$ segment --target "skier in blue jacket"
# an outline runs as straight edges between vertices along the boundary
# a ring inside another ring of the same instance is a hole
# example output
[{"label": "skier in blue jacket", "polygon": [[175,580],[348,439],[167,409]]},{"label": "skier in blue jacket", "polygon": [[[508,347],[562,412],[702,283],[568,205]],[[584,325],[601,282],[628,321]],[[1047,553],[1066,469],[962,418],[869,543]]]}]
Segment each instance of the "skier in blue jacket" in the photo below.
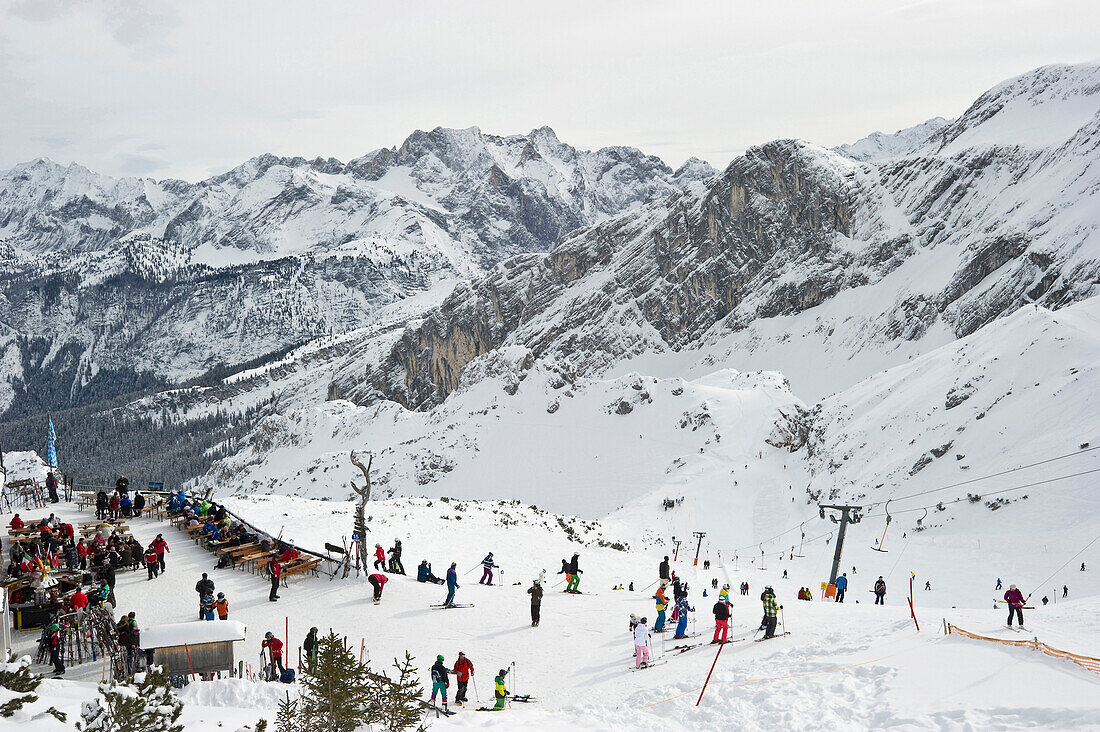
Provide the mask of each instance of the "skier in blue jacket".
[{"label": "skier in blue jacket", "polygon": [[694,612],[694,608],[690,607],[686,596],[682,596],[677,603],[678,615],[678,621],[675,634],[673,639],[682,639],[687,637],[686,633],[688,618],[687,612]]},{"label": "skier in blue jacket", "polygon": [[457,582],[457,578],[456,563],[452,562],[447,572],[446,579],[448,590],[448,595],[443,605],[448,607],[453,605],[454,596],[456,590],[459,586]]},{"label": "skier in blue jacket", "polygon": [[835,602],[843,602],[848,581],[846,577],[846,572],[840,577],[836,578],[835,582],[836,592]]}]

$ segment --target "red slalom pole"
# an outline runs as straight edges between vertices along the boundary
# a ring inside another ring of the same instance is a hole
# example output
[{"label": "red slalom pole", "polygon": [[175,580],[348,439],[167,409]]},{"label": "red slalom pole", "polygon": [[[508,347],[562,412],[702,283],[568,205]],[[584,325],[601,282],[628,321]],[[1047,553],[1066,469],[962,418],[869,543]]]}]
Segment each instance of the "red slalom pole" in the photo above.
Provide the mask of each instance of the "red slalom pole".
[{"label": "red slalom pole", "polygon": [[285,631],[284,638],[285,638],[284,642],[287,649],[289,650],[290,646],[289,645],[289,620],[288,616],[285,616]]},{"label": "red slalom pole", "polygon": [[696,703],[698,707],[704,694],[719,657],[723,648],[726,643],[723,642],[719,644],[719,648],[714,661],[703,686],[699,697]]},{"label": "red slalom pole", "polygon": [[911,616],[914,621],[916,628],[919,633],[919,624],[915,615],[914,605],[913,598],[913,578],[911,574],[910,583],[910,595],[908,599],[909,604],[911,612]]}]

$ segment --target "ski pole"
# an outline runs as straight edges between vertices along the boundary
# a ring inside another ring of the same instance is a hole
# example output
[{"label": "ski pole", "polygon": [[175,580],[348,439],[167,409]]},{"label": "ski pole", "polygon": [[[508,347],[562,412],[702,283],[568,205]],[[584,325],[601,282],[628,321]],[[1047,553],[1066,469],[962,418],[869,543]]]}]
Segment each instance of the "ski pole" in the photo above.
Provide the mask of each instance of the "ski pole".
[{"label": "ski pole", "polygon": [[475,697],[480,705],[480,697],[477,689],[476,680],[476,674],[472,673],[471,675],[471,679],[473,683],[475,691]]},{"label": "ski pole", "polygon": [[784,633],[786,633],[785,626],[785,615],[782,605],[780,608],[780,612],[782,628]]},{"label": "ski pole", "polygon": [[654,586],[660,580],[655,580],[655,581],[642,590],[642,592],[648,591],[648,589]]}]

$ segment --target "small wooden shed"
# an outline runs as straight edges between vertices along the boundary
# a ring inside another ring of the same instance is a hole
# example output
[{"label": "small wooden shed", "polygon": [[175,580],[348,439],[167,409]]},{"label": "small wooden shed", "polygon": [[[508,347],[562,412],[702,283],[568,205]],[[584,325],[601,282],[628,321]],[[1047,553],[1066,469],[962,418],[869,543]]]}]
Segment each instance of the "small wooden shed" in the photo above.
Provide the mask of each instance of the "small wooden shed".
[{"label": "small wooden shed", "polygon": [[233,643],[245,640],[246,626],[240,622],[229,620],[197,621],[154,626],[140,630],[140,642],[143,650],[155,649],[154,663],[164,666],[168,674],[196,674],[229,671],[235,667]]}]

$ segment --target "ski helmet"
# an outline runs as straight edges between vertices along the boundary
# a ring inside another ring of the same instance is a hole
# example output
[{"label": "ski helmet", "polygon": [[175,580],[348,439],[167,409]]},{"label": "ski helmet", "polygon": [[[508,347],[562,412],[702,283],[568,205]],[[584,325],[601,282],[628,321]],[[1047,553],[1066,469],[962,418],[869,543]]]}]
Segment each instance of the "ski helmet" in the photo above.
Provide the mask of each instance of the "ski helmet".
[{"label": "ski helmet", "polygon": [[273,637],[273,633],[269,631],[265,634],[265,638],[269,639]]},{"label": "ski helmet", "polygon": [[460,656],[465,656],[464,652],[461,652],[461,651],[457,654]]},{"label": "ski helmet", "polygon": [[500,669],[498,674],[500,677],[504,677],[507,673],[507,669]]},{"label": "ski helmet", "polygon": [[635,613],[631,613],[629,617],[633,619],[637,617]]},{"label": "ski helmet", "polygon": [[216,596],[220,599],[224,599],[224,594],[223,592],[219,592]]},{"label": "ski helmet", "polygon": [[492,551],[491,553],[490,551],[487,556],[492,557],[493,555]]},{"label": "ski helmet", "polygon": [[444,656],[441,654],[436,656],[438,661],[442,661],[444,660]]},{"label": "ski helmet", "polygon": [[772,586],[770,585],[766,585],[765,588],[766,591],[771,590],[773,590]]},{"label": "ski helmet", "polygon": [[723,585],[723,589],[728,590],[730,589],[730,585],[727,583]]},{"label": "ski helmet", "polygon": [[642,617],[640,622],[643,624],[647,623],[648,621],[646,617]]},{"label": "ski helmet", "polygon": [[312,633],[316,633],[318,632],[318,628],[315,626],[313,627],[311,627],[309,632],[312,634]]}]

